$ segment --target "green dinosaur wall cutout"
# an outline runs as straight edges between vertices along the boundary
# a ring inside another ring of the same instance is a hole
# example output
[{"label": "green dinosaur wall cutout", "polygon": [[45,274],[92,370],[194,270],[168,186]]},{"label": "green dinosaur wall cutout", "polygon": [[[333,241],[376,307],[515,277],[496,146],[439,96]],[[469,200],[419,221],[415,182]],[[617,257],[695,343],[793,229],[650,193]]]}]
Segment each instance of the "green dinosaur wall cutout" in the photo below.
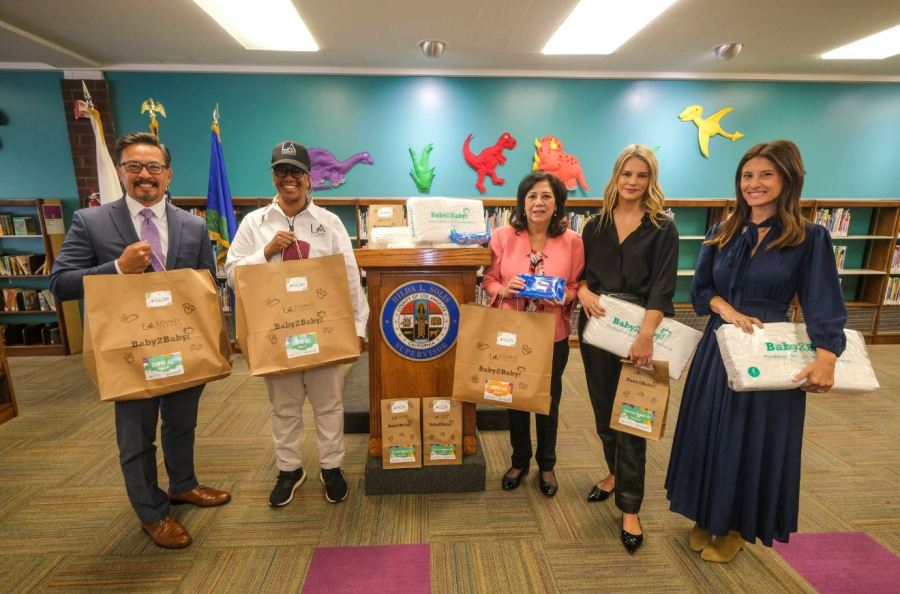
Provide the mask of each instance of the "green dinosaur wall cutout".
[{"label": "green dinosaur wall cutout", "polygon": [[421,157],[417,157],[413,148],[409,147],[409,153],[412,160],[413,166],[409,173],[420,193],[429,193],[435,174],[435,168],[429,168],[429,160],[430,154],[433,149],[433,143],[430,143],[423,148],[421,153]]}]

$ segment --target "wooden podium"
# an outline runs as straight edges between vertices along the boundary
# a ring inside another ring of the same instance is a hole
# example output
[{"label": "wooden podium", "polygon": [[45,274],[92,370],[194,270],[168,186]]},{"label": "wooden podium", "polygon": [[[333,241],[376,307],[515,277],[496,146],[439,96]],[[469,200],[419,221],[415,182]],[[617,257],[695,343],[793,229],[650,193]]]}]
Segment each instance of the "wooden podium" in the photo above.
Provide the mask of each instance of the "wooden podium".
[{"label": "wooden podium", "polygon": [[[450,397],[452,385],[455,344],[439,357],[426,360],[417,360],[401,356],[386,342],[382,319],[385,304],[396,290],[406,284],[422,281],[438,284],[454,297],[459,305],[474,301],[478,268],[491,264],[491,251],[487,248],[403,248],[399,249],[355,249],[357,264],[365,271],[370,317],[368,337],[370,393],[369,420],[369,456],[381,458],[382,453],[380,400],[396,398]],[[475,405],[466,403],[463,410],[463,449],[465,455],[474,455],[477,449],[475,434]]]}]

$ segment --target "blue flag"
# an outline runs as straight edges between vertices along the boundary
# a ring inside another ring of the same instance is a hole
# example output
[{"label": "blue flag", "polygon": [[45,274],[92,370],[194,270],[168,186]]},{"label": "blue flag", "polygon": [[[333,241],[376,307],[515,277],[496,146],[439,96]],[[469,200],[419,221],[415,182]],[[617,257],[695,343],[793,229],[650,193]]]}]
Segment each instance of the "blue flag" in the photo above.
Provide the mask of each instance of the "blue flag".
[{"label": "blue flag", "polygon": [[218,124],[214,124],[212,128],[209,181],[207,199],[206,222],[210,238],[216,242],[216,259],[219,267],[223,266],[231,239],[235,236],[237,229],[236,219],[225,166],[219,134]]}]

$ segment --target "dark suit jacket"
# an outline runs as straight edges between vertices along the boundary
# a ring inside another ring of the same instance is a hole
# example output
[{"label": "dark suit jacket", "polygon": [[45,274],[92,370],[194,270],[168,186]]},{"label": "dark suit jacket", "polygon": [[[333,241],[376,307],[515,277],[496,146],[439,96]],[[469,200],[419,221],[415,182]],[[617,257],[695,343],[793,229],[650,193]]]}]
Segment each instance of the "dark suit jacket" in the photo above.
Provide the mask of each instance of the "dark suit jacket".
[{"label": "dark suit jacket", "polygon": [[[83,276],[97,274],[116,274],[115,261],[128,245],[140,241],[130,217],[125,198],[97,207],[76,210],[72,223],[60,252],[52,266],[50,281],[50,291],[59,301],[83,298]],[[206,269],[215,277],[215,262],[205,223],[203,219],[167,203],[166,208],[168,236],[167,269],[189,268]]]}]

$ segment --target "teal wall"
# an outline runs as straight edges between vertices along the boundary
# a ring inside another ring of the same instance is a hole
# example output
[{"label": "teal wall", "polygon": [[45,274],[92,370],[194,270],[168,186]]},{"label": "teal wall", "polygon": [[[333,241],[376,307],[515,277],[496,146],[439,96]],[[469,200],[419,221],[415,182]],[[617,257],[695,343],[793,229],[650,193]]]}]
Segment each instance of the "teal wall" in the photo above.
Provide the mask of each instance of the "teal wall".
[{"label": "teal wall", "polygon": [[[520,141],[498,173],[509,181],[502,188],[488,184],[488,197],[512,197],[518,180],[531,169],[534,137],[555,134],[582,163],[591,191],[574,195],[599,197],[616,154],[632,141],[660,147],[661,179],[666,195],[682,197],[720,197],[733,195],[733,171],[742,153],[755,143],[776,138],[791,138],[802,147],[808,175],[806,197],[900,197],[900,85],[743,82],[319,76],[282,75],[109,73],[118,133],[147,128],[148,119],[138,113],[142,101],[151,96],[164,103],[169,117],[161,120],[161,136],[174,152],[174,195],[206,195],[209,152],[209,125],[213,106],[219,101],[225,158],[234,196],[269,195],[272,191],[267,165],[272,145],[286,138],[329,149],[342,159],[366,149],[373,155],[375,166],[355,166],[342,187],[321,192],[320,196],[404,196],[418,193],[409,175],[408,146],[419,150],[430,141],[436,145],[430,163],[437,168],[432,195],[476,196],[474,172],[462,161],[461,147],[466,134],[474,132],[473,148],[480,151],[507,130]],[[724,128],[747,135],[735,143],[718,136],[711,141],[709,160],[698,153],[695,125],[679,121],[677,116],[688,104],[703,104],[708,115],[727,105],[735,109],[722,120]]]},{"label": "teal wall", "polygon": [[58,198],[66,200],[69,207],[77,204],[77,188],[74,175],[66,122],[61,99],[60,80],[63,76],[58,72],[26,72],[0,71],[0,109],[9,117],[9,124],[0,127],[0,198]]}]

